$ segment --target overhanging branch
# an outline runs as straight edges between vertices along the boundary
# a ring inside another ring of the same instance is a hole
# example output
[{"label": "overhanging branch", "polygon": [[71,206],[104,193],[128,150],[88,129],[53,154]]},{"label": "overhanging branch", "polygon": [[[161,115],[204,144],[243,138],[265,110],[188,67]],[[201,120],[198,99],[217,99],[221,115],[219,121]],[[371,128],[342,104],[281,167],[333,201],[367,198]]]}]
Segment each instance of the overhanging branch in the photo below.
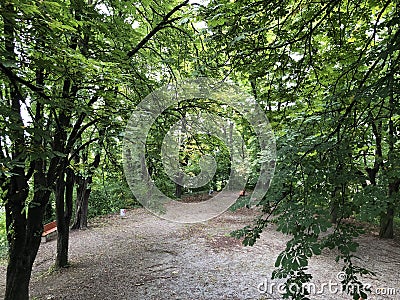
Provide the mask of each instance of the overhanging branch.
[{"label": "overhanging branch", "polygon": [[166,14],[160,23],[155,27],[138,43],[136,47],[128,52],[127,55],[130,58],[134,56],[154,35],[159,31],[164,28],[164,26],[169,24],[174,21],[178,19],[176,18],[170,20],[170,17],[176,12],[189,3],[189,0],[187,0],[174,7],[170,12]]}]

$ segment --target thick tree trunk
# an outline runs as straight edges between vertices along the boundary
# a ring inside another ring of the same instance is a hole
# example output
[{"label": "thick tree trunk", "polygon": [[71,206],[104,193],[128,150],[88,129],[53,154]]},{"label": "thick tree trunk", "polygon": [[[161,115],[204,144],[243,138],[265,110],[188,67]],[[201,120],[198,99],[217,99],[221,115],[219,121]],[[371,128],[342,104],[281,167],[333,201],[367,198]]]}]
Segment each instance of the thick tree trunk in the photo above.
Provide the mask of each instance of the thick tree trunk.
[{"label": "thick tree trunk", "polygon": [[6,289],[5,300],[29,300],[29,287],[30,277],[32,266],[29,265],[28,259],[24,256],[19,256],[9,260],[7,271],[7,278]]},{"label": "thick tree trunk", "polygon": [[57,240],[57,251],[55,265],[56,268],[61,268],[69,266],[68,261],[69,237],[69,228],[71,220],[72,214],[72,209],[74,178],[74,173],[72,169],[66,167],[66,180],[61,176],[58,180],[56,186],[56,200],[57,222],[57,229],[58,233]]},{"label": "thick tree trunk", "polygon": [[21,214],[26,199],[28,194],[27,190],[28,188],[27,183],[24,179],[22,175],[18,176],[13,176],[9,185],[7,199],[5,207],[6,209],[6,216],[7,236],[9,244],[9,260],[7,270],[6,289],[5,300],[23,300],[28,299],[29,295],[28,288],[29,290],[30,273],[29,258],[24,251],[26,248],[25,242],[26,238],[26,227],[27,221],[25,215]]},{"label": "thick tree trunk", "polygon": [[[56,262],[55,264],[56,268],[66,267],[69,266],[68,260],[69,238],[69,228],[71,221],[72,215],[74,176],[73,170],[68,167],[66,172],[65,193],[65,210],[62,217],[58,218],[58,224],[61,224],[61,230],[58,226],[57,249]],[[61,202],[63,195],[60,195],[60,204],[64,205],[64,202]],[[62,213],[60,210],[60,214]]]},{"label": "thick tree trunk", "polygon": [[[5,300],[29,300],[29,284],[33,263],[36,257],[41,241],[41,235],[43,228],[42,222],[46,203],[49,198],[49,193],[40,191],[35,194],[32,203],[42,203],[37,206],[30,206],[28,210],[28,217],[22,212],[21,205],[16,203],[24,204],[28,192],[24,193],[24,188],[18,187],[19,193],[15,193],[16,197],[9,197],[6,205],[7,227],[9,246],[9,261],[7,269],[6,289]],[[12,192],[13,188],[8,191]]]},{"label": "thick tree trunk", "polygon": [[57,229],[58,233],[57,240],[57,251],[55,263],[55,266],[58,270],[60,268],[64,268],[68,266],[68,256],[69,236],[69,227],[65,226],[65,224],[62,224],[61,228],[62,228],[60,231],[60,227],[58,221],[57,223]]}]

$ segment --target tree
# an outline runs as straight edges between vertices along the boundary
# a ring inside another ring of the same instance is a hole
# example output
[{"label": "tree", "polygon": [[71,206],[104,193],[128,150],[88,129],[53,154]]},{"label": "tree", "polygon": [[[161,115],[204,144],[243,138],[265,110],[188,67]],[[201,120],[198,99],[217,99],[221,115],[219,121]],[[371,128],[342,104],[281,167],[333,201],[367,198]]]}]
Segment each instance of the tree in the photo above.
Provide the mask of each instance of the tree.
[{"label": "tree", "polygon": [[[67,265],[69,223],[71,216],[71,204],[73,175],[69,167],[71,155],[84,132],[110,117],[123,102],[124,94],[119,92],[129,83],[137,79],[144,83],[149,82],[141,76],[147,67],[131,69],[134,59],[157,32],[164,30],[180,19],[172,16],[189,2],[161,6],[161,14],[154,11],[150,16],[158,25],[148,33],[138,30],[138,34],[134,34],[132,7],[122,4],[100,8],[90,1],[76,0],[71,2],[57,1],[42,1],[38,2],[22,1],[1,3],[1,25],[4,37],[1,52],[1,82],[4,87],[0,104],[2,113],[0,149],[1,168],[0,183],[5,195],[3,199],[6,209],[6,223],[9,246],[9,259],[5,299],[27,299],[31,270],[40,244],[43,216],[51,193],[55,188],[58,229],[58,251],[56,264],[61,267]],[[123,14],[131,16],[131,20],[123,20]],[[110,10],[120,13],[115,19]]]},{"label": "tree", "polygon": [[[399,47],[399,5],[391,1],[300,1],[274,1],[270,2],[248,1],[213,1],[202,11],[208,25],[205,37],[214,42],[208,47],[209,69],[236,78],[252,90],[260,104],[265,107],[277,137],[278,155],[277,169],[268,196],[264,200],[265,208],[273,202],[274,211],[259,218],[254,226],[243,229],[235,234],[245,237],[245,244],[253,244],[270,221],[269,216],[274,215],[279,230],[292,236],[285,251],[278,257],[274,277],[287,278],[287,286],[294,284],[300,286],[312,277],[307,273],[308,257],[319,254],[323,248],[337,248],[348,276],[342,283],[360,285],[360,293],[354,293],[354,299],[367,298],[356,274],[363,274],[366,270],[354,266],[352,258],[358,244],[351,240],[360,233],[359,229],[348,223],[348,218],[355,216],[364,220],[381,220],[381,237],[392,237],[395,208],[398,203],[398,162],[399,136],[398,132],[399,98],[398,93]],[[304,299],[304,295],[292,292],[288,288],[285,298]],[[322,239],[319,234],[333,225],[335,232]]]}]

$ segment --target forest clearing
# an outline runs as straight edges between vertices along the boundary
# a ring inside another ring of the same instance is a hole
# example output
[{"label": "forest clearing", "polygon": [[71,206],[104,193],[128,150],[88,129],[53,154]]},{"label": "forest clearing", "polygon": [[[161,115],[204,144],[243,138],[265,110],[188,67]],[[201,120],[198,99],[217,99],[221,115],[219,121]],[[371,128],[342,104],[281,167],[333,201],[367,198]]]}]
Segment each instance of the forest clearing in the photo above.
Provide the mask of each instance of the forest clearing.
[{"label": "forest clearing", "polygon": [[[259,285],[270,279],[277,255],[284,249],[288,238],[271,227],[266,229],[260,241],[254,247],[244,247],[239,240],[229,236],[230,232],[251,223],[258,212],[244,208],[236,212],[227,212],[208,222],[193,224],[181,224],[167,221],[154,216],[144,209],[128,210],[126,217],[122,218],[117,214],[109,215],[94,219],[87,230],[71,232],[71,266],[65,269],[51,272],[56,248],[55,240],[42,244],[34,267],[31,291],[32,299],[42,300],[51,299],[69,299],[73,300],[96,299],[100,300],[131,299],[167,300],[172,299],[193,300],[238,299],[281,299],[277,286],[271,290]],[[400,254],[397,250],[400,240],[380,242],[378,247],[369,246],[377,242],[378,237],[371,232],[359,238],[360,248],[358,254],[361,264],[367,266],[376,273],[376,277],[366,276],[365,280],[371,284],[373,289],[382,288],[390,292],[390,288],[396,288],[397,295],[373,295],[370,299],[400,299],[400,280],[398,274]],[[310,269],[316,280],[316,285],[320,290],[322,283],[330,281],[338,283],[336,276],[342,267],[333,260],[335,253],[326,252],[310,262]],[[324,293],[315,293],[310,299],[351,299],[348,295],[330,294],[327,287]],[[1,276],[0,294],[4,291],[5,276]]]}]

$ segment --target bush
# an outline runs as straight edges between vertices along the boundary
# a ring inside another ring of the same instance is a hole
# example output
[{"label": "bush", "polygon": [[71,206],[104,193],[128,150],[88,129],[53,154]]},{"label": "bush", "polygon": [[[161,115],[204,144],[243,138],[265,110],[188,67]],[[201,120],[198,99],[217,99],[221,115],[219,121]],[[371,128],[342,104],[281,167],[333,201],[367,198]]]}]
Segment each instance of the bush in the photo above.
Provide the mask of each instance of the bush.
[{"label": "bush", "polygon": [[96,216],[103,215],[119,211],[119,209],[124,208],[132,208],[140,205],[134,198],[129,188],[126,183],[123,184],[119,181],[115,180],[110,180],[102,185],[93,185],[89,200],[88,217],[90,218]]}]

